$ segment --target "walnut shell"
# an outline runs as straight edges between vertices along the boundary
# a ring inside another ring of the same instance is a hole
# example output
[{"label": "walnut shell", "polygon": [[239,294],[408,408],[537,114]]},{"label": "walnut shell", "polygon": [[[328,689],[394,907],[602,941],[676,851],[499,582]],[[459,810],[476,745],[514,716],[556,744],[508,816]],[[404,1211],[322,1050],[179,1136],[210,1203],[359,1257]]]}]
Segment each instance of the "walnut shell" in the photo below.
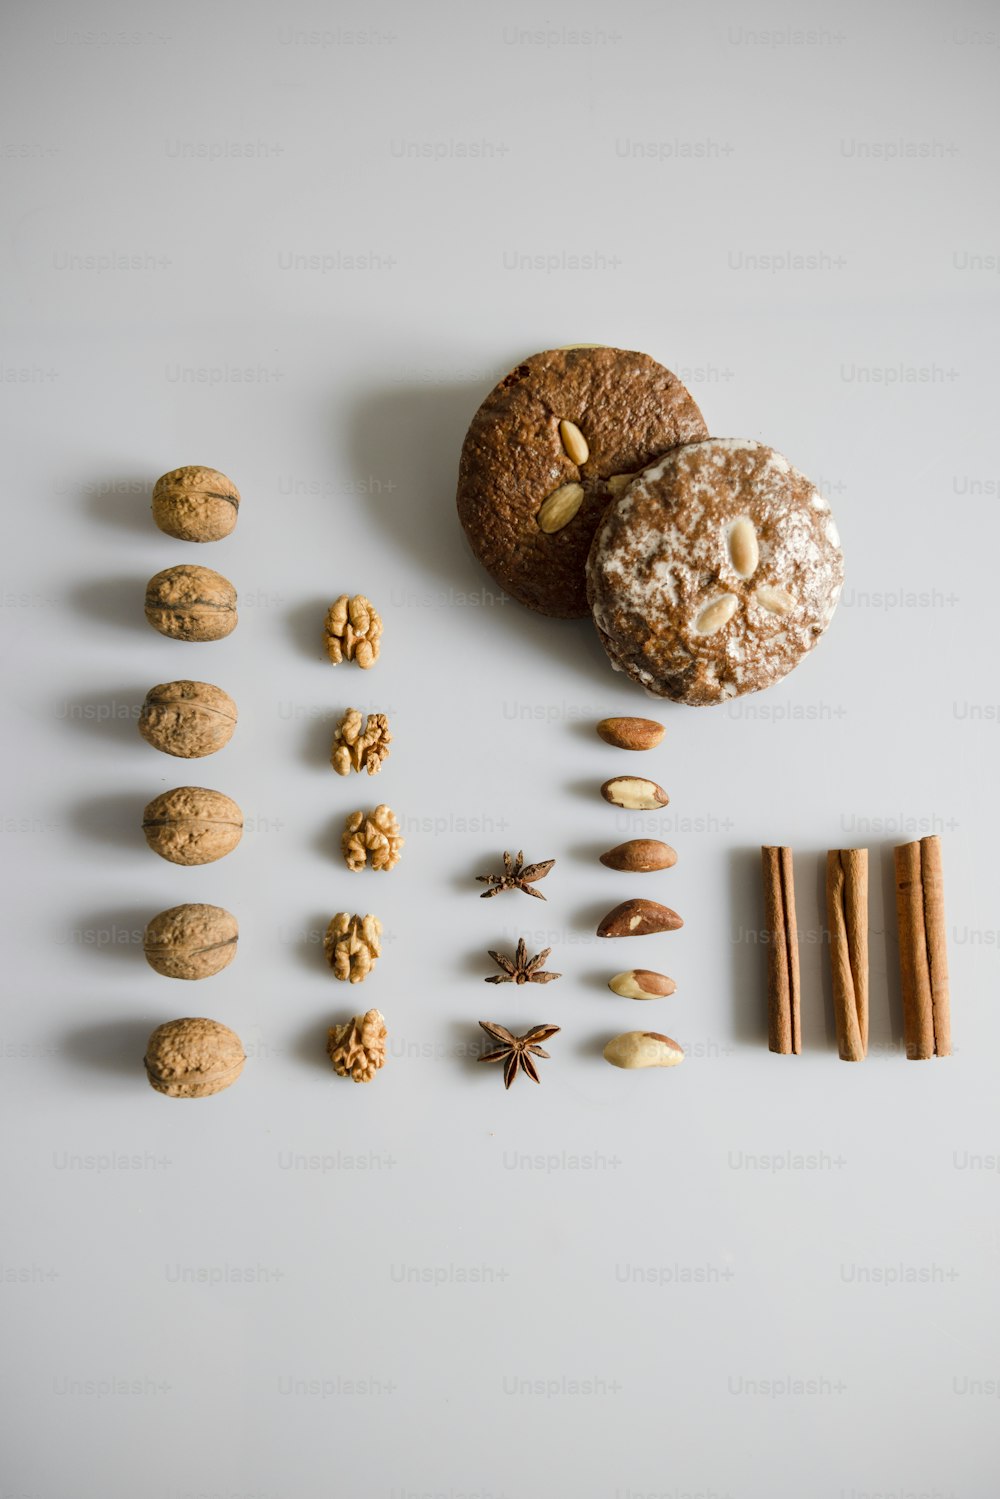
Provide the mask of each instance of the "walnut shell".
[{"label": "walnut shell", "polygon": [[236,590],[227,579],[211,569],[193,565],[178,565],[159,572],[146,585],[145,612],[148,622],[162,634],[170,638],[199,642],[224,638],[234,630],[238,621]]},{"label": "walnut shell", "polygon": [[227,744],[236,726],[238,708],[226,692],[211,684],[186,679],[153,686],[146,695],[138,722],[139,733],[151,745],[164,753],[183,758],[199,758],[215,753]]},{"label": "walnut shell", "polygon": [[162,1024],[153,1031],[148,1041],[144,1061],[149,1082],[155,1090],[170,1097],[193,1098],[210,1096],[227,1088],[239,1077],[246,1059],[239,1037],[225,1025],[206,1018],[181,1018]]},{"label": "walnut shell", "polygon": [[237,919],[225,909],[212,905],[191,903],[173,907],[159,913],[147,925],[144,936],[144,952],[150,967],[164,976],[185,980],[198,980],[214,975],[227,966],[236,954],[238,938]]},{"label": "walnut shell", "polygon": [[173,789],[156,797],[145,808],[142,826],[149,848],[170,862],[183,865],[199,865],[215,861],[232,851],[240,841],[243,828],[243,817],[240,807],[226,795],[211,789],[187,786]]},{"label": "walnut shell", "polygon": [[201,466],[185,466],[166,473],[157,480],[152,493],[152,511],[154,522],[163,532],[177,539],[194,542],[208,542],[224,538],[235,529],[241,496],[232,481],[219,471]]}]

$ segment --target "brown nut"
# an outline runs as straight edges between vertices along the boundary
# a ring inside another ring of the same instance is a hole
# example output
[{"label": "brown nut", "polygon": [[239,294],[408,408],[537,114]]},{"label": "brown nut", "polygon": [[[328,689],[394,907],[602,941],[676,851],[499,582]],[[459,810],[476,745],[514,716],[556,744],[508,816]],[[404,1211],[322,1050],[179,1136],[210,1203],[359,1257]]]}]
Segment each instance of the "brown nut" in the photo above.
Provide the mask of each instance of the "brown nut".
[{"label": "brown nut", "polygon": [[630,899],[619,904],[604,917],[597,929],[597,936],[611,938],[644,935],[676,930],[683,925],[682,919],[676,912],[661,904],[647,899]]},{"label": "brown nut", "polygon": [[633,839],[616,846],[600,856],[600,863],[612,869],[629,872],[653,872],[673,867],[677,859],[676,851],[664,842],[652,839]]},{"label": "brown nut", "polygon": [[381,953],[382,922],[370,913],[363,917],[342,912],[332,918],[324,937],[324,951],[337,979],[354,983],[363,982],[371,972]]},{"label": "brown nut", "polygon": [[231,852],[239,843],[243,829],[243,817],[239,806],[224,793],[201,787],[179,787],[158,796],[145,807],[142,826],[149,848],[172,863],[191,866],[212,862]]},{"label": "brown nut", "polygon": [[650,970],[634,969],[617,974],[609,981],[608,986],[610,990],[620,996],[639,1000],[648,1000],[673,995],[677,989],[674,979]]},{"label": "brown nut", "polygon": [[227,579],[211,569],[194,565],[180,565],[163,570],[150,579],[146,589],[145,610],[147,621],[162,634],[170,638],[196,642],[212,641],[226,637],[234,630],[238,621],[236,590]]},{"label": "brown nut", "polygon": [[237,711],[235,703],[222,689],[208,683],[185,680],[156,685],[147,692],[138,721],[139,732],[148,744],[165,753],[181,758],[199,758],[215,753],[227,744],[236,727]]},{"label": "brown nut", "polygon": [[636,717],[611,717],[602,720],[596,724],[596,731],[600,738],[614,747],[631,751],[643,751],[656,747],[663,739],[665,732],[664,726],[655,720]]},{"label": "brown nut", "polygon": [[618,807],[630,810],[653,810],[666,806],[670,800],[667,794],[656,782],[645,778],[632,776],[619,776],[606,781],[601,788],[601,794],[605,800]]},{"label": "brown nut", "polygon": [[349,596],[344,594],[334,601],[327,612],[324,624],[324,642],[328,657],[335,665],[345,660],[354,662],[363,669],[369,669],[379,657],[382,619],[370,600],[363,595]]},{"label": "brown nut", "polygon": [[185,466],[166,473],[157,480],[152,493],[152,512],[154,521],[161,531],[177,539],[194,542],[208,542],[224,538],[232,532],[236,524],[241,496],[232,481],[219,471],[201,466]]},{"label": "brown nut", "polygon": [[377,774],[388,754],[392,737],[387,716],[382,713],[369,714],[362,729],[362,712],[349,707],[344,713],[335,730],[331,752],[331,763],[334,770],[342,777],[365,769],[369,776]]},{"label": "brown nut", "polygon": [[606,1044],[603,1054],[606,1060],[614,1066],[625,1069],[633,1069],[676,1066],[684,1059],[684,1052],[678,1043],[663,1034],[645,1031],[631,1031],[615,1037]]},{"label": "brown nut", "polygon": [[201,1018],[182,1018],[161,1025],[153,1031],[148,1041],[144,1060],[148,1080],[156,1091],[174,1098],[197,1098],[213,1095],[228,1087],[239,1077],[246,1059],[239,1037],[231,1030],[217,1021]]},{"label": "brown nut", "polygon": [[349,1076],[357,1083],[368,1083],[385,1063],[387,1029],[382,1013],[376,1009],[371,1009],[362,1015],[358,1015],[346,1022],[330,1027],[328,1034],[327,1052],[336,1073],[340,1076]]},{"label": "brown nut", "polygon": [[370,857],[373,870],[391,870],[398,863],[405,840],[400,834],[398,817],[387,804],[380,804],[369,815],[360,810],[348,815],[341,840],[342,853],[348,868],[357,872],[365,867]]},{"label": "brown nut", "polygon": [[144,935],[144,954],[151,967],[164,976],[185,980],[199,980],[216,974],[227,966],[236,954],[238,938],[238,923],[231,913],[217,906],[191,903],[173,907],[161,912],[148,923]]}]

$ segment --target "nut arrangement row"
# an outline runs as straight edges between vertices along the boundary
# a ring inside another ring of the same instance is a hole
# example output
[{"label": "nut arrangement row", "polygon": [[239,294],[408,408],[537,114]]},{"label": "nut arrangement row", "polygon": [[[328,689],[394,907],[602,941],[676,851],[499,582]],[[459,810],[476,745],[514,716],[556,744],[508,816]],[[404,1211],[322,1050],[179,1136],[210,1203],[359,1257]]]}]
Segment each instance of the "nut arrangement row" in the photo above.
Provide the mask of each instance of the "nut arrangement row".
[{"label": "nut arrangement row", "polygon": [[[171,863],[190,866],[212,863],[233,851],[243,835],[243,815],[237,803],[220,790],[183,785],[158,795],[146,806],[141,823],[148,847]],[[149,1040],[145,1059],[148,1078],[155,1090],[173,1097],[207,1097],[231,1085],[241,1073],[245,1053],[235,1033],[218,1021],[185,1016],[158,1027]],[[217,685],[185,679],[156,685],[147,694],[139,715],[139,733],[156,750],[183,759],[203,758],[224,748],[236,729],[238,714],[234,700]],[[150,626],[171,639],[198,643],[223,639],[238,625],[237,591],[224,575],[199,565],[181,564],[160,571],[146,585],[145,614]],[[152,969],[167,977],[198,981],[222,971],[234,958],[239,936],[237,918],[220,906],[188,902],[160,912],[146,927],[143,950]],[[153,520],[169,537],[203,544],[228,537],[237,523],[241,496],[232,481],[216,469],[190,465],[163,475],[153,487]],[[331,604],[322,625],[323,646],[333,665],[346,661],[368,670],[379,659],[382,619],[367,597],[344,595]],[[403,844],[398,818],[386,803],[346,814],[340,849],[347,870],[389,871],[398,863]],[[392,737],[387,716],[348,708],[335,727],[330,762],[337,775],[377,774],[388,755]],[[366,979],[381,953],[382,924],[376,916],[339,912],[331,920],[324,937],[323,950],[336,979],[356,983]],[[330,1028],[327,1050],[336,1073],[367,1082],[384,1061],[385,1025],[379,1011],[372,1010]]]}]

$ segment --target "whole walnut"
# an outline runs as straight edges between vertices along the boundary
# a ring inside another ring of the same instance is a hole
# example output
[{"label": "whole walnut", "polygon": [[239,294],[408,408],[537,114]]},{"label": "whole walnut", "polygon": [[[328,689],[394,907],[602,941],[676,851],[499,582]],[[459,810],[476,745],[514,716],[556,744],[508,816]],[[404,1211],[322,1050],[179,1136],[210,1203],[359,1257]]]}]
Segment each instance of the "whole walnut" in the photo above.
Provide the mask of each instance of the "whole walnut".
[{"label": "whole walnut", "polygon": [[325,618],[324,636],[327,653],[333,663],[338,664],[343,660],[354,661],[363,669],[369,669],[379,656],[382,619],[366,596],[341,595],[330,607]]},{"label": "whole walnut", "polygon": [[342,912],[332,918],[324,938],[324,951],[337,979],[354,983],[361,982],[368,976],[381,952],[382,922],[373,915],[360,916]]},{"label": "whole walnut", "polygon": [[373,870],[391,870],[399,860],[404,840],[400,835],[398,817],[387,804],[381,804],[368,814],[358,810],[347,817],[342,838],[342,852],[348,868],[354,872],[364,868],[370,856]]},{"label": "whole walnut", "polygon": [[229,742],[236,726],[237,708],[230,696],[217,686],[199,681],[179,680],[155,686],[146,694],[138,722],[139,733],[151,746],[165,753],[181,758],[199,758],[215,753]]},{"label": "whole walnut", "polygon": [[198,980],[214,975],[229,965],[237,952],[238,924],[236,918],[224,909],[213,905],[192,903],[173,907],[161,912],[148,923],[144,935],[144,952],[150,967],[164,976],[185,980]]},{"label": "whole walnut", "polygon": [[224,538],[232,532],[237,522],[240,497],[235,485],[221,472],[201,466],[185,466],[166,473],[157,480],[152,493],[152,512],[155,523],[163,532],[177,539],[194,542],[208,542]]},{"label": "whole walnut", "polygon": [[211,569],[194,565],[178,565],[159,572],[147,584],[145,603],[146,620],[162,634],[171,638],[195,642],[213,641],[228,636],[236,627],[238,620],[236,590],[226,578]]},{"label": "whole walnut", "polygon": [[149,1082],[156,1091],[174,1098],[196,1098],[210,1096],[227,1088],[239,1077],[246,1059],[239,1037],[231,1030],[217,1021],[203,1018],[181,1018],[161,1025],[153,1031],[148,1041],[144,1061]]},{"label": "whole walnut", "polygon": [[223,793],[206,788],[185,786],[173,789],[156,797],[145,808],[142,826],[149,847],[166,860],[181,865],[200,865],[215,861],[232,851],[241,839],[244,819],[239,806]]},{"label": "whole walnut", "polygon": [[387,1029],[381,1012],[372,1008],[364,1014],[355,1016],[345,1023],[331,1027],[328,1034],[327,1051],[336,1073],[341,1076],[349,1076],[357,1083],[368,1083],[385,1063]]}]

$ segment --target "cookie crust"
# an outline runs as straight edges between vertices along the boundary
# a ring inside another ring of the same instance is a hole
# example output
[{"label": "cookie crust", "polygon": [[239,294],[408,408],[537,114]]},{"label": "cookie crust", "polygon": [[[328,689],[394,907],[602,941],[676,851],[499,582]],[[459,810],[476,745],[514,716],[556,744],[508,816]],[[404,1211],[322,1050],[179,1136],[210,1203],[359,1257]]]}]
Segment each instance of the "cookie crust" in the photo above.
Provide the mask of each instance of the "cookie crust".
[{"label": "cookie crust", "polygon": [[[585,566],[593,535],[612,496],[607,480],[641,470],[676,444],[708,436],[698,405],[676,376],[645,354],[608,347],[579,347],[539,352],[517,365],[491,392],[473,418],[461,454],[457,499],[459,515],[474,554],[503,590],[529,608],[554,617],[573,618],[587,615]],[[562,485],[580,484],[584,497],[572,519],[553,534],[543,530],[536,519],[543,502]],[[579,464],[568,455],[559,422],[572,422],[585,439],[589,455]]]}]

